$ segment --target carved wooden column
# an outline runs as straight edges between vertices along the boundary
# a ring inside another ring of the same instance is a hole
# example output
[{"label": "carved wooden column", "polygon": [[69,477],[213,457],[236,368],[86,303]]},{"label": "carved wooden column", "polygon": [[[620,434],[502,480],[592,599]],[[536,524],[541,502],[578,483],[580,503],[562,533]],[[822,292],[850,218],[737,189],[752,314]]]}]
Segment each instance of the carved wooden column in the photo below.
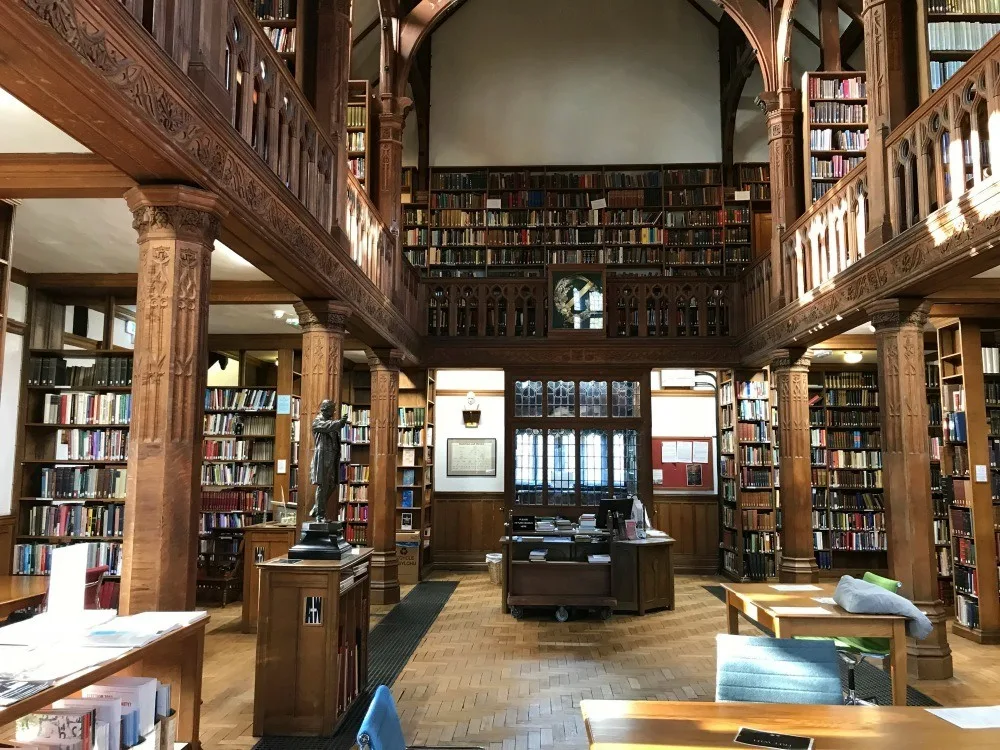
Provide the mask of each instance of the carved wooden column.
[{"label": "carved wooden column", "polygon": [[138,233],[139,257],[133,387],[133,411],[130,428],[121,599],[121,612],[129,614],[152,610],[188,610],[194,607],[195,596],[205,380],[207,367],[207,331],[211,252],[225,212],[216,195],[184,186],[135,187],[125,195]]},{"label": "carved wooden column", "polygon": [[818,580],[818,567],[815,559],[812,526],[812,501],[808,380],[810,357],[803,349],[793,350],[778,350],[773,356],[770,366],[772,385],[777,391],[779,444],[780,492],[782,515],[782,550],[779,577],[782,582],[813,582]]},{"label": "carved wooden column", "polygon": [[372,560],[371,579],[371,598],[373,604],[394,604],[400,599],[395,542],[396,470],[398,446],[398,401],[400,354],[394,350],[369,350],[368,359],[371,375],[371,425],[369,505],[369,543],[375,550]]},{"label": "carved wooden column", "polygon": [[924,300],[890,299],[878,302],[868,308],[876,333],[882,442],[883,483],[890,575],[903,583],[901,593],[926,612],[934,625],[933,634],[923,641],[908,640],[909,672],[920,679],[945,679],[952,676],[952,659],[947,637],[945,607],[939,598],[931,489],[923,332],[930,304]]},{"label": "carved wooden column", "polygon": [[868,207],[869,227],[866,239],[866,252],[871,253],[892,237],[892,226],[889,208],[889,187],[891,176],[886,153],[886,141],[892,129],[906,117],[906,89],[908,85],[904,72],[903,27],[903,0],[864,0],[862,15],[865,43],[866,80],[869,120],[869,141],[866,154],[868,181]]},{"label": "carved wooden column", "polygon": [[400,111],[398,100],[393,97],[382,96],[382,111],[379,116],[379,177],[378,210],[391,232],[398,233],[400,227],[402,167],[404,113]]},{"label": "carved wooden column", "polygon": [[[309,480],[309,468],[313,447],[311,426],[322,401],[328,399],[335,403],[335,417],[340,418],[342,365],[343,361],[343,343],[350,314],[350,308],[330,300],[308,300],[294,304],[302,333],[302,369],[300,403],[299,485],[297,515],[298,526],[309,520],[309,513],[314,503],[315,489]],[[335,497],[329,507],[332,511],[338,508]]]},{"label": "carved wooden column", "polygon": [[782,259],[781,234],[798,219],[802,179],[801,171],[797,168],[795,132],[795,120],[796,108],[793,90],[787,89],[770,95],[771,100],[767,114],[767,120],[770,162],[772,218],[773,229],[771,245],[771,311],[779,308],[791,300],[792,290],[783,287],[789,281],[784,279]]},{"label": "carved wooden column", "polygon": [[317,39],[314,104],[322,124],[327,126],[336,146],[334,185],[336,193],[334,217],[338,225],[343,226],[346,206],[347,187],[347,149],[346,120],[352,32],[352,0],[319,0],[316,12]]}]

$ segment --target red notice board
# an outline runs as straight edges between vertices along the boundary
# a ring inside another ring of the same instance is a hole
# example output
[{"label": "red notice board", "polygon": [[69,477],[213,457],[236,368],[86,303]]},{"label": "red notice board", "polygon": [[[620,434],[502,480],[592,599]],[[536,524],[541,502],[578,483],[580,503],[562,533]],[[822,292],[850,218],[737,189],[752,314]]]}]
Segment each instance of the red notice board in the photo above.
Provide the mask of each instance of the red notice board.
[{"label": "red notice board", "polygon": [[[716,491],[715,481],[713,441],[711,438],[669,437],[654,437],[652,441],[652,470],[662,470],[662,481],[657,481],[655,472],[653,484],[654,489],[708,493]],[[663,447],[665,443],[692,443],[692,458],[701,450],[706,451],[707,457],[704,462],[663,461]]]}]

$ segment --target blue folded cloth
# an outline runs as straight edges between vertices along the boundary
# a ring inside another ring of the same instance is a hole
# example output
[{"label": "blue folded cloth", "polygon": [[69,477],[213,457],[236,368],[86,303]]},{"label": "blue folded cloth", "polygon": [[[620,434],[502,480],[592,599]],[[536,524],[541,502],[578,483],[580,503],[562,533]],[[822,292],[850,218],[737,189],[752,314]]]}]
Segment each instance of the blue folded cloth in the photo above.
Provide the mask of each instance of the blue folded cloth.
[{"label": "blue folded cloth", "polygon": [[932,631],[932,624],[925,614],[906,598],[876,585],[845,575],[840,580],[833,596],[836,603],[848,612],[859,614],[889,614],[907,617],[907,634],[919,640],[926,638]]}]

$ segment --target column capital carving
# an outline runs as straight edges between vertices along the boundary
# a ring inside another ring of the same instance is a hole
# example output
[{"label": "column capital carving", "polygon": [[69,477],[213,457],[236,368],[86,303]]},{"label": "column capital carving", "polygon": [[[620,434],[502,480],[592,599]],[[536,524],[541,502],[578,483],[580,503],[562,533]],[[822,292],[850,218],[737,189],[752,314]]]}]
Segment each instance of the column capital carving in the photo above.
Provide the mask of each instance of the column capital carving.
[{"label": "column capital carving", "polygon": [[181,185],[138,186],[129,190],[125,195],[126,202],[133,215],[133,227],[138,233],[140,242],[156,236],[173,238],[212,245],[219,236],[222,221],[228,213],[220,198],[212,193]]},{"label": "column capital carving", "polygon": [[370,370],[385,370],[398,371],[402,365],[405,358],[401,351],[394,349],[373,349],[365,347],[367,357]]},{"label": "column capital carving", "polygon": [[905,298],[894,298],[877,301],[866,308],[866,312],[871,315],[871,321],[877,333],[884,331],[891,331],[906,327],[916,327],[922,330],[928,321],[931,304],[929,300]]},{"label": "column capital carving", "polygon": [[303,332],[327,332],[344,336],[347,332],[347,327],[353,311],[350,307],[339,302],[331,300],[304,300],[293,304],[299,320],[299,326]]},{"label": "column capital carving", "polygon": [[808,371],[811,361],[811,354],[808,350],[802,349],[779,349],[772,353],[770,361],[770,366],[772,370],[801,370]]}]

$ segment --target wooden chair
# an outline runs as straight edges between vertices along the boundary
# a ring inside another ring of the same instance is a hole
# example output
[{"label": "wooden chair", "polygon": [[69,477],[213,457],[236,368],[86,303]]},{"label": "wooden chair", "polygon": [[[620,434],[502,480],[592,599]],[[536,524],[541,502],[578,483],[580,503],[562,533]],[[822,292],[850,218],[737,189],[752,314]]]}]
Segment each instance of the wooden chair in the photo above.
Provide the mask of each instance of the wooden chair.
[{"label": "wooden chair", "polygon": [[206,552],[199,554],[198,565],[197,588],[198,592],[209,591],[213,592],[217,595],[222,607],[226,606],[230,600],[230,592],[234,593],[237,601],[242,594],[243,572],[243,541],[241,537],[235,553],[225,552]]}]

